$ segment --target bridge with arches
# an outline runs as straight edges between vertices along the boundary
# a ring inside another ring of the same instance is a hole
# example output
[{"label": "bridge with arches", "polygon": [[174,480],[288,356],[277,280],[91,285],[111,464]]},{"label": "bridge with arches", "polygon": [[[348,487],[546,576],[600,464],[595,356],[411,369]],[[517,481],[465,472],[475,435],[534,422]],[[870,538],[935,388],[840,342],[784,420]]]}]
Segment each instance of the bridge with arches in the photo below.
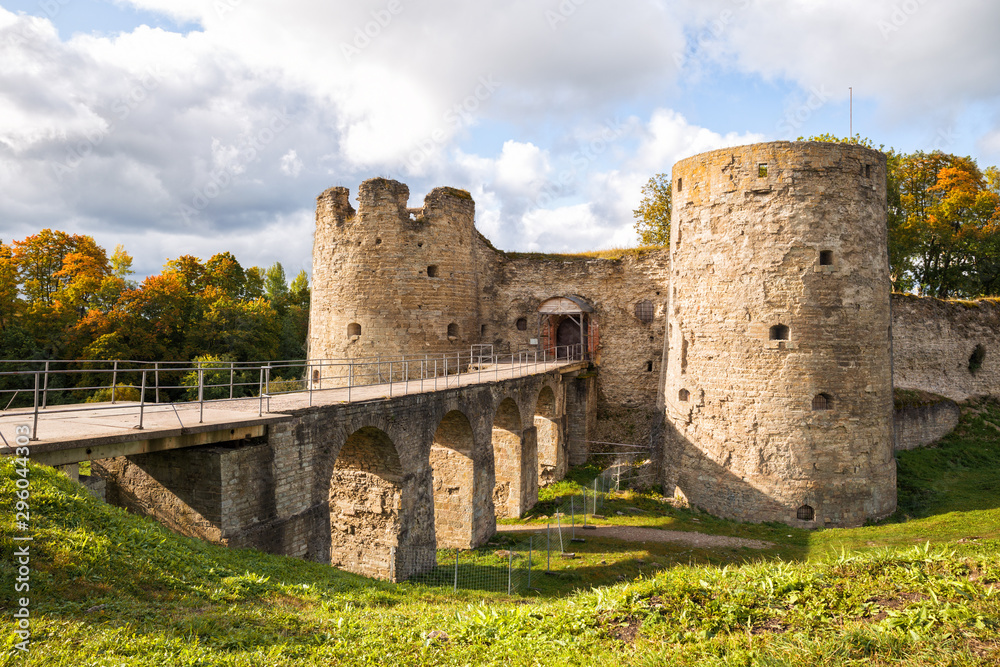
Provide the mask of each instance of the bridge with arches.
[{"label": "bridge with arches", "polygon": [[[270,397],[268,409],[259,408],[258,400],[218,402],[200,410],[200,423],[193,423],[190,403],[186,414],[166,405],[148,407],[143,430],[89,432],[73,438],[73,417],[84,431],[100,421],[128,424],[123,412],[135,409],[135,401],[83,418],[67,411],[43,416],[34,424],[43,437],[31,444],[34,459],[62,466],[90,459],[93,471],[105,482],[108,502],[154,517],[178,532],[234,547],[249,547],[319,561],[368,576],[401,580],[434,566],[436,548],[472,548],[485,542],[496,532],[496,518],[520,516],[537,502],[539,486],[561,479],[569,465],[586,461],[588,431],[595,418],[595,378],[587,363],[564,358],[540,364],[467,364],[447,383],[418,385],[405,374],[396,381],[356,388],[349,402],[342,390],[310,393],[299,391]],[[4,433],[33,414],[28,410],[3,416],[0,433]],[[165,426],[170,418],[182,423],[181,428]]]}]

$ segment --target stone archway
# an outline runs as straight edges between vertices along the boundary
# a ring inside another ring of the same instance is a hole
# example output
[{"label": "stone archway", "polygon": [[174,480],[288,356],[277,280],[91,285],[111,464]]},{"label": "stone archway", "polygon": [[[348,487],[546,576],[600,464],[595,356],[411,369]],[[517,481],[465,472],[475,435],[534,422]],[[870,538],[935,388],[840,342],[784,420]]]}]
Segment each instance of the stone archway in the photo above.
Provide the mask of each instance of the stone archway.
[{"label": "stone archway", "polygon": [[534,422],[536,431],[538,458],[538,476],[539,484],[543,486],[559,480],[565,475],[567,468],[567,462],[556,411],[556,398],[552,389],[546,385],[539,394],[535,409]]},{"label": "stone archway", "polygon": [[430,452],[430,462],[433,474],[434,522],[437,548],[454,548],[467,549],[474,546],[474,528],[473,524],[474,508],[474,469],[472,455],[474,447],[474,437],[470,422],[464,414],[456,409],[446,414],[437,427]]},{"label": "stone archway", "polygon": [[330,521],[330,561],[333,566],[363,575],[383,578],[392,577],[395,570],[394,560],[401,522],[402,494],[402,466],[395,445],[385,431],[372,427],[365,427],[355,431],[347,438],[336,459],[331,477],[329,495]]},{"label": "stone archway", "polygon": [[525,510],[523,463],[522,430],[520,412],[515,402],[508,398],[501,402],[496,412],[492,430],[492,443],[495,477],[493,496],[495,513],[498,518],[518,517]]}]

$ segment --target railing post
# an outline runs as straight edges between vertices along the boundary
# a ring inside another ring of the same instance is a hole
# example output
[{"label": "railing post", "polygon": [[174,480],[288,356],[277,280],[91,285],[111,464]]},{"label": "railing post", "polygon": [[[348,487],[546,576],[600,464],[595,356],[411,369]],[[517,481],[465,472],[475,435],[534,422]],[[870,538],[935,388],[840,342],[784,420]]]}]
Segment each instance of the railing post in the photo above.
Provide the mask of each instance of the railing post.
[{"label": "railing post", "polygon": [[392,369],[393,363],[390,359],[389,364],[389,393],[390,399],[392,396],[393,386],[393,382]]},{"label": "railing post", "polygon": [[159,367],[158,362],[154,362],[154,397],[155,403],[159,404]]},{"label": "railing post", "polygon": [[116,359],[113,363],[113,371],[111,387],[111,402],[114,406],[116,399],[116,383],[117,376],[118,362]]},{"label": "railing post", "polygon": [[232,401],[234,394],[234,363],[232,360],[230,363],[230,386],[229,397]]},{"label": "railing post", "polygon": [[264,386],[264,371],[263,367],[260,367],[260,373],[258,394],[259,398],[259,415],[257,416],[262,416],[263,412]]},{"label": "railing post", "polygon": [[42,403],[41,408],[44,410],[47,406],[47,394],[49,379],[50,361],[46,360],[45,365],[44,378],[42,394]]},{"label": "railing post", "polygon": [[199,423],[203,423],[204,397],[204,372],[200,362],[198,362],[198,389],[199,411]]},{"label": "railing post", "polygon": [[353,360],[349,360],[348,364],[349,366],[348,391],[348,402],[352,401],[351,400],[351,390],[353,383],[354,365]]},{"label": "railing post", "polygon": [[309,396],[309,405],[311,408],[313,401],[313,368],[311,364],[307,362],[306,368]]},{"label": "railing post", "polygon": [[269,414],[270,410],[270,391],[269,386],[271,366],[269,361],[265,370],[265,387],[266,399],[267,405],[266,410]]},{"label": "railing post", "polygon": [[39,396],[40,376],[39,372],[34,372],[34,398],[33,421],[33,425],[31,437],[31,440],[38,440],[38,428]]},{"label": "railing post", "polygon": [[147,376],[147,371],[143,369],[142,374],[140,396],[140,419],[138,427],[138,430],[143,430],[145,395]]}]

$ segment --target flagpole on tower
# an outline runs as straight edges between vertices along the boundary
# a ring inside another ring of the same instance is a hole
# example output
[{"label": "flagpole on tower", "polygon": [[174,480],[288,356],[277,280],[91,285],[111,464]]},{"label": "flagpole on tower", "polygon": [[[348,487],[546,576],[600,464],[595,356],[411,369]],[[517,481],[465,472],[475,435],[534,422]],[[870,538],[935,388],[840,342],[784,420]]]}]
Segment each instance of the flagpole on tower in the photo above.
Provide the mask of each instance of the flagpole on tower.
[{"label": "flagpole on tower", "polygon": [[853,127],[853,87],[849,87],[850,97],[850,103],[849,107],[850,111],[849,113],[850,119],[850,132],[849,137],[853,143],[854,138]]}]

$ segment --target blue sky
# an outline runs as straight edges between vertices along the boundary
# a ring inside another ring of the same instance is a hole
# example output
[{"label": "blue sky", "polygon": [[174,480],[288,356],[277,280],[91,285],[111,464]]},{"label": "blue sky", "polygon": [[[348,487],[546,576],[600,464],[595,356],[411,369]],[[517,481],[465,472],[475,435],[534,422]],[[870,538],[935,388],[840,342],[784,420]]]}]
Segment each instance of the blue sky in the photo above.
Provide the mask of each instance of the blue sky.
[{"label": "blue sky", "polygon": [[0,240],[20,239],[47,226],[92,235],[109,250],[121,242],[133,255],[139,276],[157,272],[167,258],[233,251],[245,266],[281,261],[290,274],[310,268],[314,197],[333,184],[356,188],[366,178],[385,175],[409,184],[412,207],[434,186],[467,187],[477,201],[477,225],[498,247],[512,250],[575,251],[634,244],[632,213],[647,178],[689,155],[718,147],[825,133],[849,133],[848,87],[854,87],[854,132],[903,151],[940,149],[977,158],[982,166],[1000,164],[1000,40],[1000,4],[973,0],[627,0],[508,0],[412,2],[405,0],[322,2],[314,0],[0,0]]}]

